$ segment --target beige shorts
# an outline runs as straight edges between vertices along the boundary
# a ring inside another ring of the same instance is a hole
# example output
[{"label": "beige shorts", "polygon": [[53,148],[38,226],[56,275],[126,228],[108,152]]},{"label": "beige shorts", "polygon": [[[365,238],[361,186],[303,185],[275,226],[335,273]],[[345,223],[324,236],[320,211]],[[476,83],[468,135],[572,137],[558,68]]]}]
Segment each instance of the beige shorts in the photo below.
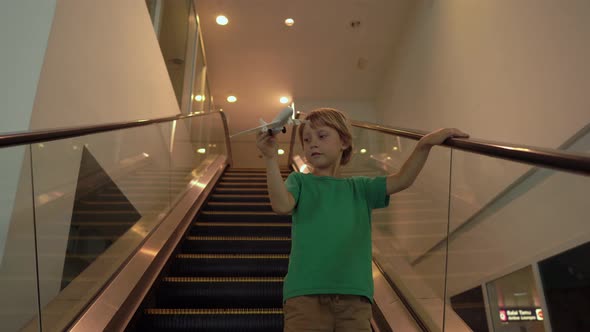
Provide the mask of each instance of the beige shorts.
[{"label": "beige shorts", "polygon": [[284,305],[284,332],[315,331],[325,331],[348,332],[371,331],[370,321],[372,314],[371,304],[366,297],[353,295],[306,295],[288,299]]}]

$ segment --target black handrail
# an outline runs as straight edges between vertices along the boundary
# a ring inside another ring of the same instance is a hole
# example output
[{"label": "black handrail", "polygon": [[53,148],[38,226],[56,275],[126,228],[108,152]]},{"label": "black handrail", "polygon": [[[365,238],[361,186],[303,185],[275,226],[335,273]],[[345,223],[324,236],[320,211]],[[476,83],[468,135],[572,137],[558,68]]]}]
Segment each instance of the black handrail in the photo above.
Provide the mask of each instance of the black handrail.
[{"label": "black handrail", "polygon": [[[523,163],[586,175],[590,175],[590,156],[553,149],[510,144],[476,139],[448,138],[442,145],[465,151]],[[424,136],[427,132],[415,130],[402,129],[398,129],[371,123],[359,121],[351,121],[353,126],[418,140]]]},{"label": "black handrail", "polygon": [[211,112],[197,112],[185,115],[179,115],[161,118],[145,120],[138,120],[126,122],[115,123],[91,126],[83,126],[79,127],[34,131],[27,131],[7,133],[0,133],[0,148],[21,145],[30,144],[63,139],[98,133],[136,127],[144,126],[157,123],[167,122],[217,113],[224,114],[220,111],[215,111]]},{"label": "black handrail", "polygon": [[[586,155],[567,152],[560,150],[527,146],[521,146],[499,142],[488,141],[476,139],[449,138],[442,145],[453,148],[478,154],[544,167],[586,175],[590,175],[590,156]],[[428,132],[411,129],[396,128],[367,122],[352,120],[351,122],[354,127],[362,128],[416,140],[421,139]],[[292,136],[289,155],[292,159],[292,154],[295,135]],[[306,114],[298,112],[297,117],[301,114]]]}]

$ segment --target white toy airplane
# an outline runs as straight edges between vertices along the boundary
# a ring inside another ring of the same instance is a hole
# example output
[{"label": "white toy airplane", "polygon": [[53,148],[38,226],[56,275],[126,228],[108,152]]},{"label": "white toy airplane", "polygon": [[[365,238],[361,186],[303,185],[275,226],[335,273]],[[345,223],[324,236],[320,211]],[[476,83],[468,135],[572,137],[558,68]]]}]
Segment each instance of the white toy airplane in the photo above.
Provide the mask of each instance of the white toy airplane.
[{"label": "white toy airplane", "polygon": [[293,112],[293,108],[289,107],[285,107],[270,123],[266,123],[263,119],[260,119],[261,126],[244,131],[240,132],[230,136],[232,138],[241,135],[256,132],[258,131],[263,132],[267,132],[271,135],[274,135],[280,132],[286,133],[286,129],[285,125],[297,125],[301,124],[305,120],[300,120],[292,118]]}]

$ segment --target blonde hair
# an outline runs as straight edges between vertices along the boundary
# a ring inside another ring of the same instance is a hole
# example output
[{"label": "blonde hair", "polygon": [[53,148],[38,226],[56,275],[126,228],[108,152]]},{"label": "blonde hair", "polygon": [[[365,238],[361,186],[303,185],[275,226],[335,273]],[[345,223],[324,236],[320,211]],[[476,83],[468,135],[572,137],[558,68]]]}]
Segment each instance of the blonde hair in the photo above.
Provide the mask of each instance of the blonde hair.
[{"label": "blonde hair", "polygon": [[351,160],[353,148],[352,137],[352,130],[350,122],[347,116],[341,111],[331,108],[318,108],[308,113],[303,123],[299,126],[298,131],[301,145],[303,148],[303,131],[307,123],[309,123],[311,127],[316,128],[322,126],[327,126],[335,129],[338,133],[341,139],[348,147],[342,153],[342,157],[340,163],[341,165],[345,165]]}]

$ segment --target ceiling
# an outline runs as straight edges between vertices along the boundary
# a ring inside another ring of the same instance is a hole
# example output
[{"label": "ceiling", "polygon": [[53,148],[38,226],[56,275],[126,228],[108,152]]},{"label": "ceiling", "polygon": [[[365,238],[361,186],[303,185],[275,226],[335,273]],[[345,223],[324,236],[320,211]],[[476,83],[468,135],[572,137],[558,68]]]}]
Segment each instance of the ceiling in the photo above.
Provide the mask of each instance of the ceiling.
[{"label": "ceiling", "polygon": [[[373,101],[381,85],[385,73],[392,60],[395,45],[404,18],[411,0],[197,0],[197,12],[203,35],[211,93],[217,106],[224,110],[228,118],[231,133],[257,126],[259,117],[269,121],[285,106],[278,101],[281,96],[292,97],[297,108],[297,100],[336,100]],[[224,27],[216,24],[215,19],[220,13],[228,17],[230,23]],[[293,18],[296,22],[291,28],[284,24],[285,18]],[[233,105],[225,100],[230,94],[239,98]],[[356,28],[352,26],[355,21],[359,22]]]}]

